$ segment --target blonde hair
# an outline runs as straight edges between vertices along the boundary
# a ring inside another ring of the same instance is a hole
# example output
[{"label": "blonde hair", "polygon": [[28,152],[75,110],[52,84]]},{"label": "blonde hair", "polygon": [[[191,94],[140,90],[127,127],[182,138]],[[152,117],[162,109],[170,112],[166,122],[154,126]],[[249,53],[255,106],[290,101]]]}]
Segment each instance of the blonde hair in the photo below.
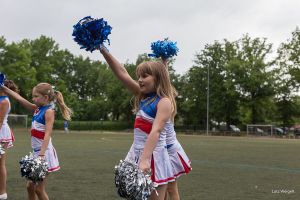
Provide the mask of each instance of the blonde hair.
[{"label": "blonde hair", "polygon": [[[147,61],[138,65],[136,69],[136,73],[137,77],[143,76],[144,74],[148,74],[154,77],[154,86],[156,94],[160,97],[164,98],[168,98],[171,102],[173,108],[171,117],[174,122],[175,115],[177,114],[177,108],[175,98],[177,94],[177,92],[173,85],[171,83],[168,71],[163,63],[154,61]],[[144,97],[145,99],[145,94],[140,93],[135,97],[134,104],[134,110],[135,114],[139,109],[139,106],[140,102]]]},{"label": "blonde hair", "polygon": [[49,83],[40,83],[33,88],[34,89],[35,89],[37,93],[42,94],[40,95],[45,95],[49,97],[49,101],[56,101],[58,104],[63,117],[66,120],[71,120],[72,110],[65,104],[63,96],[61,92],[57,91],[55,91]]}]

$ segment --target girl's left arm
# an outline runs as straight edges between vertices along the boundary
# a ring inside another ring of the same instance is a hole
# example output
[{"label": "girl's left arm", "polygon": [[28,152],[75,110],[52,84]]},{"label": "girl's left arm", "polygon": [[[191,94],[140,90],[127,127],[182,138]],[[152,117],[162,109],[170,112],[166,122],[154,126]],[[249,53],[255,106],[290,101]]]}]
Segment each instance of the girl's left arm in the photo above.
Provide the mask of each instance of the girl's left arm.
[{"label": "girl's left arm", "polygon": [[159,101],[159,102],[157,106],[157,111],[155,119],[153,123],[151,131],[149,135],[145,144],[144,150],[141,156],[141,160],[139,166],[139,167],[142,171],[146,171],[151,168],[150,167],[150,163],[152,155],[153,152],[156,146],[159,139],[160,134],[164,127],[166,122],[170,119],[172,111],[172,107],[170,99],[164,98]]},{"label": "girl's left arm", "polygon": [[45,120],[46,124],[44,140],[42,145],[41,148],[39,156],[44,158],[46,149],[47,149],[51,136],[54,122],[55,115],[54,113],[55,111],[51,109],[48,109],[45,113]]}]

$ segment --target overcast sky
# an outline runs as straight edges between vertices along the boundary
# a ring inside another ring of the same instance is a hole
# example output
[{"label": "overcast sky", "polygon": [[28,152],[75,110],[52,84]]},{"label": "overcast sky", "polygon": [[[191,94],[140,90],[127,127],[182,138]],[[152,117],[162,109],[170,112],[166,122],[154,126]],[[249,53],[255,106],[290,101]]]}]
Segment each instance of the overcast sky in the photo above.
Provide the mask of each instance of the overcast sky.
[{"label": "overcast sky", "polygon": [[252,37],[266,37],[269,43],[273,43],[275,48],[281,43],[291,38],[291,32],[295,30],[296,26],[300,26],[300,0],[218,0],[105,0],[0,0],[0,16],[1,20],[0,35],[4,36],[9,43],[13,41],[18,42],[25,38],[34,39],[43,34],[54,39],[59,45],[61,49],[67,49],[76,55],[89,56],[92,60],[103,59],[96,51],[92,53],[80,49],[71,36],[74,24],[84,17],[89,15],[95,18],[104,18],[113,27],[112,33],[109,37],[111,41],[110,51],[123,63],[127,61],[134,62],[139,54],[146,53],[151,53],[150,46],[151,42],[168,37],[173,41],[177,41],[179,52],[174,67],[177,73],[184,73],[192,66],[195,53],[201,51],[205,44],[212,44],[216,39],[220,41],[225,38],[231,41],[237,40],[247,33]]}]

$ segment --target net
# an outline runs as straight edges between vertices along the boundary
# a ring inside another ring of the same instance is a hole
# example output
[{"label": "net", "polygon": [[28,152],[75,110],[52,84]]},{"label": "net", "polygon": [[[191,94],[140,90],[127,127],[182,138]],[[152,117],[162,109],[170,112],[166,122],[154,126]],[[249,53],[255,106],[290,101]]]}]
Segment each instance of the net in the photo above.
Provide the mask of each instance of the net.
[{"label": "net", "polygon": [[29,115],[23,115],[13,114],[9,114],[8,119],[8,123],[11,128],[26,128],[27,130],[28,116]]}]

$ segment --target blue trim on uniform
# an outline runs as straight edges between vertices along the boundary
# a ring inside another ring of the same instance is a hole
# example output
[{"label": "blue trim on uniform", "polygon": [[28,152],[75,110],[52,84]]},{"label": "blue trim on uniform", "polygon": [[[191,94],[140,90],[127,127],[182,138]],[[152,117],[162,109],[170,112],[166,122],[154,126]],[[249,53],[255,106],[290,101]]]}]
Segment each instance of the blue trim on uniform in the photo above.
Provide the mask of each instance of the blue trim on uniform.
[{"label": "blue trim on uniform", "polygon": [[157,117],[156,116],[157,110],[157,105],[159,101],[161,98],[157,95],[155,94],[157,93],[150,93],[148,97],[142,100],[141,99],[140,105],[140,109],[142,110],[148,115],[153,118]]},{"label": "blue trim on uniform", "polygon": [[37,122],[45,125],[45,114],[46,110],[47,110],[53,106],[51,105],[47,105],[39,107],[35,110],[33,117],[32,118],[32,122],[36,121]]},{"label": "blue trim on uniform", "polygon": [[174,145],[175,144],[170,144],[166,145],[166,148],[168,149]]},{"label": "blue trim on uniform", "polygon": [[35,148],[34,147],[33,151],[36,152],[40,151],[42,149],[39,147]]},{"label": "blue trim on uniform", "polygon": [[0,102],[4,100],[4,99],[8,99],[8,96],[0,96]]}]

